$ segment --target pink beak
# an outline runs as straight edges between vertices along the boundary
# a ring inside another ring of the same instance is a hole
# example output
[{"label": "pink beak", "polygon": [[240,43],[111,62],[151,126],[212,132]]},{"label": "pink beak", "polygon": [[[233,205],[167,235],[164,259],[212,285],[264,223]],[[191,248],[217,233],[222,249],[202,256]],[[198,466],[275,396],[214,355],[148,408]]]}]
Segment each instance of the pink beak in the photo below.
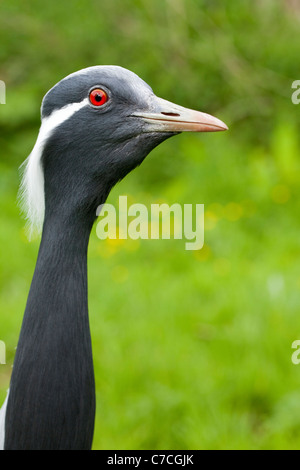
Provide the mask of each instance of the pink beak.
[{"label": "pink beak", "polygon": [[224,122],[208,114],[185,108],[157,97],[157,106],[160,112],[147,112],[135,113],[134,116],[141,118],[147,123],[146,132],[175,132],[173,133],[182,132],[212,132],[229,130]]}]

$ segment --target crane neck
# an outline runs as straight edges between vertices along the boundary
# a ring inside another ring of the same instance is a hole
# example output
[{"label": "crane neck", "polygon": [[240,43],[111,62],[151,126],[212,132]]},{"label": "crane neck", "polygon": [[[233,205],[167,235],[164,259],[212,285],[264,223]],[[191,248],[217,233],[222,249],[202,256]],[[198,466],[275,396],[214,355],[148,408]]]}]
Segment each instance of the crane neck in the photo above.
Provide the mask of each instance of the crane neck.
[{"label": "crane neck", "polygon": [[37,262],[27,303],[13,369],[6,419],[5,449],[91,449],[94,428],[95,406],[95,389],[91,341],[88,313],[87,265],[87,252],[90,233],[92,226],[92,217],[85,220],[79,210],[60,217],[56,211],[50,211],[50,215],[46,214],[42,238]]}]

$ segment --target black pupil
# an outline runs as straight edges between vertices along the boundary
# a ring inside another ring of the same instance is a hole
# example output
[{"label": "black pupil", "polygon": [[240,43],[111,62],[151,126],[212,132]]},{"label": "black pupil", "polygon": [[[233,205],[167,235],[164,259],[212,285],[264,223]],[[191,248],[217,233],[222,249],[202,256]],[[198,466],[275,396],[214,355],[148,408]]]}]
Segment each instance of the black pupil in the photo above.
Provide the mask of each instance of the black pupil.
[{"label": "black pupil", "polygon": [[101,94],[97,94],[95,95],[95,99],[97,102],[101,102],[103,97],[102,96]]}]

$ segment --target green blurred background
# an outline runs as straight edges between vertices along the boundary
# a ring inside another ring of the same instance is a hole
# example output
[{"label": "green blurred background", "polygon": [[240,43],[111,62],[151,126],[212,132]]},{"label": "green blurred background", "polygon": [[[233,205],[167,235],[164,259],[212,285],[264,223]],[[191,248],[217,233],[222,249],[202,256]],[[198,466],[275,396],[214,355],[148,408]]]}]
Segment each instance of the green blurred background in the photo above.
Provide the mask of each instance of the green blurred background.
[{"label": "green blurred background", "polygon": [[291,364],[292,342],[300,337],[300,275],[299,271],[300,233],[298,188],[300,183],[299,136],[300,107],[291,104],[292,82],[300,78],[299,61],[300,8],[296,1],[266,0],[243,2],[204,0],[87,0],[51,2],[5,0],[0,3],[0,78],[7,83],[7,105],[0,105],[0,308],[1,314],[0,337],[7,345],[7,365],[0,365],[0,401],[5,397],[27,296],[36,259],[39,241],[28,242],[16,200],[19,182],[18,168],[33,148],[40,122],[39,110],[42,97],[50,87],[69,73],[96,64],[118,64],[134,71],[150,84],[158,95],[182,105],[214,114],[230,126],[228,133],[177,136],[157,148],[140,167],[114,189],[107,202],[115,203],[120,195],[128,195],[129,200],[148,205],[155,202],[205,204],[205,247],[200,251],[185,251],[182,240],[151,241],[113,240],[100,241],[93,230],[89,253],[89,297],[97,392],[97,412],[94,449],[297,449],[300,444],[300,366]]}]

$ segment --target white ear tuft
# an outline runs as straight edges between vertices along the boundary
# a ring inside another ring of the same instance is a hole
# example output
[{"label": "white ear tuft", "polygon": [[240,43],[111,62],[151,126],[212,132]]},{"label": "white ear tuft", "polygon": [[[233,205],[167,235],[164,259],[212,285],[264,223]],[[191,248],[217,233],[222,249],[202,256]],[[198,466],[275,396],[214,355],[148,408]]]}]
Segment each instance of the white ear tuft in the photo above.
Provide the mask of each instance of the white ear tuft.
[{"label": "white ear tuft", "polygon": [[49,137],[43,132],[43,124],[42,124],[37,141],[30,155],[21,167],[21,172],[23,173],[19,196],[22,209],[26,217],[28,225],[28,233],[30,240],[35,232],[40,233],[43,225],[45,206],[44,183],[44,177],[41,159],[46,139]]},{"label": "white ear tuft", "polygon": [[70,118],[74,114],[82,108],[88,105],[88,100],[86,97],[82,102],[70,104],[62,108],[55,111],[49,116],[43,119],[42,123],[36,143],[30,155],[20,168],[23,174],[19,195],[20,203],[21,207],[25,214],[28,222],[29,238],[31,238],[35,232],[40,233],[42,229],[44,220],[45,208],[44,175],[42,164],[42,156],[46,142],[58,126]]}]

